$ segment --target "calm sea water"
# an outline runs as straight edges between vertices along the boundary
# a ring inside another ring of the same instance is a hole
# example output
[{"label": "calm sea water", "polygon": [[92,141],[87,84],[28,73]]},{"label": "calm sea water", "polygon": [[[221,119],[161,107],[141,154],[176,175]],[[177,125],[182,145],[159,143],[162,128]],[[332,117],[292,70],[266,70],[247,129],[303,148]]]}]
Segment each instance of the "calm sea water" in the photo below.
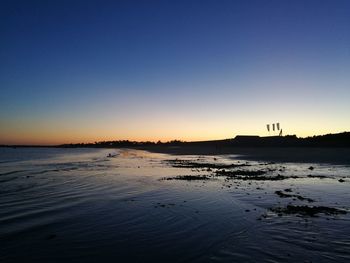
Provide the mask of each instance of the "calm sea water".
[{"label": "calm sea water", "polygon": [[[344,166],[293,163],[283,164],[249,162],[254,170],[263,167],[287,175],[295,175],[301,177],[278,181],[229,181],[219,178],[203,181],[161,180],[165,178],[181,175],[201,174],[205,171],[191,168],[173,168],[166,160],[178,158],[203,162],[228,163],[243,163],[234,156],[185,156],[177,157],[134,150],[86,149],[0,148],[0,262],[7,262],[350,262],[350,213],[343,215],[321,215],[314,217],[274,214],[269,208],[290,204],[301,205],[320,205],[339,208],[348,211],[350,202],[350,167]],[[293,193],[316,200],[311,204],[296,198],[280,198],[274,191],[292,188]],[[115,158],[106,158],[109,153],[115,154]],[[309,178],[309,174],[319,177]]]}]

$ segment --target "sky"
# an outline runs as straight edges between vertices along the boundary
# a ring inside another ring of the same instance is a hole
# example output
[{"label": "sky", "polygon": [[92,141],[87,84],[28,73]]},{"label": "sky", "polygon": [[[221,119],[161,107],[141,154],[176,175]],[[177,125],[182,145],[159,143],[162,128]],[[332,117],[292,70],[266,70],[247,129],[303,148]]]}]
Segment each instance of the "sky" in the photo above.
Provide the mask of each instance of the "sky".
[{"label": "sky", "polygon": [[2,0],[0,4],[0,144],[53,144],[125,139],[163,141],[178,139],[187,141],[231,138],[239,134],[267,136],[266,123],[280,122],[284,134],[295,134],[301,137],[337,132],[350,131],[350,1],[331,0],[325,1],[270,0],[258,1],[203,1],[150,1],[30,1]]}]

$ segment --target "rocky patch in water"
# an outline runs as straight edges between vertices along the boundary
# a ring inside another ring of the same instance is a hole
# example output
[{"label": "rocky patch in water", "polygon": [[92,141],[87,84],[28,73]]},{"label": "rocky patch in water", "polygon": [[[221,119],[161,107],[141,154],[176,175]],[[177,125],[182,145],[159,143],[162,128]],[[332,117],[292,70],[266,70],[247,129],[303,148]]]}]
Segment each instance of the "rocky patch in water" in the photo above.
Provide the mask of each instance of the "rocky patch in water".
[{"label": "rocky patch in water", "polygon": [[[286,176],[279,174],[276,175],[272,173],[275,172],[279,168],[267,168],[254,170],[248,169],[243,168],[246,167],[253,166],[249,162],[232,164],[215,163],[207,162],[199,162],[200,158],[196,160],[198,161],[175,159],[171,160],[165,160],[165,162],[173,167],[178,168],[187,168],[194,172],[207,172],[211,174],[207,175],[203,175],[179,176],[167,178],[163,178],[166,180],[206,180],[211,178],[220,177],[226,177],[226,179],[248,180],[263,181],[274,181],[299,178],[300,177],[294,176]],[[262,165],[269,165],[273,163],[263,163]],[[279,171],[284,169],[286,167],[282,167]]]},{"label": "rocky patch in water", "polygon": [[253,181],[276,181],[290,179],[295,179],[300,177],[294,176],[283,176],[279,174],[277,175],[270,176],[266,175],[262,175],[246,176],[237,176],[233,177],[234,179],[246,181],[248,180]]},{"label": "rocky patch in water", "polygon": [[239,170],[233,171],[219,170],[215,172],[213,176],[225,176],[227,180],[228,179],[233,179],[247,181],[245,180],[258,181],[275,181],[289,179],[295,179],[300,177],[294,176],[284,176],[279,174],[275,175],[267,175],[268,171],[264,170]]}]

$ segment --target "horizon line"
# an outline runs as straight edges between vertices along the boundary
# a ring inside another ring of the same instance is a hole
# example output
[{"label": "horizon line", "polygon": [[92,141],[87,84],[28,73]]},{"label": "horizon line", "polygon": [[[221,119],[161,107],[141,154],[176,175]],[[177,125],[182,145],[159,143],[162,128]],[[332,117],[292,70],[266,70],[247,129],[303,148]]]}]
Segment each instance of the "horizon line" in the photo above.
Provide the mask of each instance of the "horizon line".
[{"label": "horizon line", "polygon": [[264,136],[256,135],[238,134],[233,137],[229,138],[218,139],[198,140],[192,140],[190,141],[178,139],[173,139],[164,141],[160,140],[138,140],[124,139],[102,140],[97,141],[93,142],[81,142],[73,143],[73,142],[53,144],[35,144],[30,143],[20,144],[6,144],[0,143],[0,147],[57,147],[67,145],[76,145],[80,144],[85,145],[92,144],[96,144],[104,142],[120,142],[143,143],[164,143],[179,142],[184,143],[201,142],[218,141],[231,140],[238,136],[255,136],[263,138],[266,137],[283,137],[294,136],[301,139],[306,138],[319,137],[328,135],[332,135],[346,133],[350,133],[350,131],[342,131],[344,132],[331,133],[327,133],[320,135],[314,135],[302,137],[300,137],[295,134],[290,134],[281,136],[277,135],[270,135]]}]

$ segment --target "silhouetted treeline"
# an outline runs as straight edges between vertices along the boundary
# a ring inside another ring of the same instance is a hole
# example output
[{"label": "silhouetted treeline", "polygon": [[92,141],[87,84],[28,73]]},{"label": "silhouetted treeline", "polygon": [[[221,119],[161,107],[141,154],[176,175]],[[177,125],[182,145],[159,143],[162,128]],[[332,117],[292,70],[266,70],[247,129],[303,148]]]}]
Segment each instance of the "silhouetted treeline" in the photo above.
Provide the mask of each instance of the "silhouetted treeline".
[{"label": "silhouetted treeline", "polygon": [[105,148],[116,148],[114,147],[121,148],[136,147],[138,146],[143,147],[141,146],[162,145],[179,145],[184,143],[186,143],[179,140],[174,140],[166,142],[162,142],[160,141],[156,142],[148,141],[140,141],[142,142],[136,141],[122,140],[119,140],[115,141],[103,141],[91,143],[66,144],[60,145],[57,147],[71,148],[80,147],[84,147]]},{"label": "silhouetted treeline", "polygon": [[222,146],[227,147],[300,147],[350,147],[350,132],[343,132],[343,133],[323,135],[303,138],[299,138],[295,135],[279,136],[269,136],[265,137],[255,136],[237,136],[232,139],[207,141],[189,142],[174,140],[166,142],[157,141],[159,142],[145,141],[142,142],[125,140],[111,141],[104,141],[91,143],[71,144],[60,145],[59,147],[83,147],[106,148],[141,148],[155,146],[159,147],[160,146],[209,146],[214,145],[218,147]]}]

